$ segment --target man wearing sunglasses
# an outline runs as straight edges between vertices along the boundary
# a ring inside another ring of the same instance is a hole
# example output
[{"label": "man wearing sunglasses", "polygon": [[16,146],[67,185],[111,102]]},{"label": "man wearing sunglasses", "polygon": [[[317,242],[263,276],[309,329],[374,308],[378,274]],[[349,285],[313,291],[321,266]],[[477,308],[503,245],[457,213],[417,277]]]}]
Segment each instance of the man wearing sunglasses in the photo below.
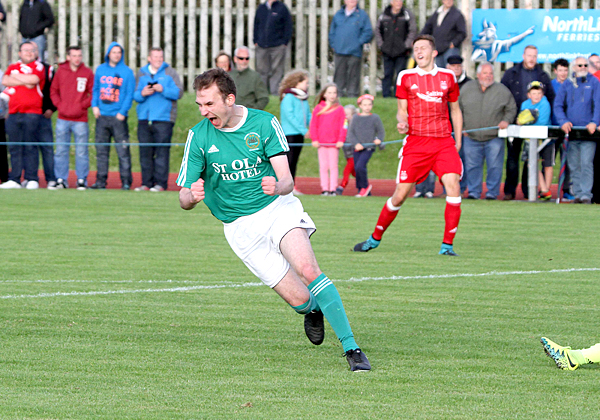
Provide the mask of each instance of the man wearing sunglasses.
[{"label": "man wearing sunglasses", "polygon": [[594,158],[596,150],[596,142],[591,138],[600,123],[600,82],[588,72],[588,60],[583,57],[577,57],[572,66],[572,72],[570,76],[561,86],[556,97],[554,108],[558,123],[565,133],[571,133],[573,126],[585,126],[587,130],[576,130],[570,136],[569,146],[567,154],[567,160],[573,184],[573,193],[575,197],[575,203],[592,204],[592,189],[594,181]]},{"label": "man wearing sunglasses", "polygon": [[235,64],[235,68],[230,73],[237,87],[236,104],[250,108],[264,110],[269,101],[269,92],[259,73],[249,68],[250,52],[248,47],[244,46],[239,46],[234,52],[233,60]]}]

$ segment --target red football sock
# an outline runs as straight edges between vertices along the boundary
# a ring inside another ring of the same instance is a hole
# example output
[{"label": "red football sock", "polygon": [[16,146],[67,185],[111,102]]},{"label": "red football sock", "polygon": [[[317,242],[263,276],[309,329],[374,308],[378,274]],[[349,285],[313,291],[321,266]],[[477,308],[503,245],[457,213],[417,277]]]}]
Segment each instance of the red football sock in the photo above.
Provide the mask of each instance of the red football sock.
[{"label": "red football sock", "polygon": [[343,178],[341,184],[342,187],[345,188],[349,181],[349,177],[351,173],[354,177],[355,175],[354,162],[354,158],[348,158],[343,173]]},{"label": "red football sock", "polygon": [[401,206],[393,206],[390,197],[386,202],[382,210],[378,219],[377,224],[374,231],[372,235],[373,239],[377,240],[381,240],[383,234],[395,219]]},{"label": "red football sock", "polygon": [[445,220],[445,228],[444,232],[443,243],[447,244],[452,245],[458,226],[461,214],[461,197],[446,197]]}]

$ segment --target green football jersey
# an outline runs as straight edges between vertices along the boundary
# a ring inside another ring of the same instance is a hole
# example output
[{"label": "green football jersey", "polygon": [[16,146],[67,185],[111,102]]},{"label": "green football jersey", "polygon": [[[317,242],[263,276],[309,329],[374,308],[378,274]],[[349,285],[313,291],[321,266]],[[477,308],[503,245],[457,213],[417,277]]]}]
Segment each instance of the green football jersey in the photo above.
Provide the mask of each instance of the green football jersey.
[{"label": "green football jersey", "polygon": [[276,117],[264,111],[244,108],[242,120],[233,128],[216,129],[208,119],[204,119],[190,130],[186,143],[181,167],[177,181],[177,185],[188,188],[201,177],[205,180],[205,203],[214,216],[225,223],[230,223],[241,217],[255,213],[273,202],[277,197],[264,194],[261,184],[262,178],[266,176],[277,176],[269,161],[270,157],[290,151],[287,140]]}]

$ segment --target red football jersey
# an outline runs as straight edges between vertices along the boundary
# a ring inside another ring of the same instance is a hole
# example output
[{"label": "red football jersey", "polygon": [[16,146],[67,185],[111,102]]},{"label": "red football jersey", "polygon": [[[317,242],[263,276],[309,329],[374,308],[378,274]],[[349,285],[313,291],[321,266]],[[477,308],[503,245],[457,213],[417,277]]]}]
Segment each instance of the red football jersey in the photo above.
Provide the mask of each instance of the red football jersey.
[{"label": "red football jersey", "polygon": [[452,130],[448,110],[447,102],[457,102],[459,95],[459,88],[455,76],[452,71],[434,66],[432,71],[426,72],[418,67],[403,71],[398,75],[396,93],[397,98],[408,100],[408,115],[409,135],[428,137],[450,137]]},{"label": "red football jersey", "polygon": [[33,88],[29,88],[25,86],[8,87],[5,91],[9,97],[9,114],[20,113],[25,113],[42,114],[42,108],[43,96],[42,92],[45,82],[44,65],[37,60],[28,64],[24,64],[19,61],[8,66],[5,74],[9,75],[17,73],[22,74],[33,74],[39,76],[40,82]]}]

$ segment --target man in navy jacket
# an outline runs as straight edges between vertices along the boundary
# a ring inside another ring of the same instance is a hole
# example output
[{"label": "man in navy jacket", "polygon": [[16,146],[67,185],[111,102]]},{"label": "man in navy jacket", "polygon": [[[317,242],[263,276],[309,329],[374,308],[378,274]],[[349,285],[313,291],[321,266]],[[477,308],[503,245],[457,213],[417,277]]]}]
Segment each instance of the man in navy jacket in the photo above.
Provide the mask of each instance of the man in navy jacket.
[{"label": "man in navy jacket", "polygon": [[461,12],[454,6],[454,0],[442,0],[442,4],[427,21],[421,33],[431,35],[435,38],[438,55],[436,58],[436,66],[445,68],[447,62],[447,58],[454,55],[460,55],[460,49],[462,41],[466,38],[467,33],[465,19]]},{"label": "man in navy jacket", "polygon": [[283,78],[287,45],[290,41],[292,36],[293,26],[291,15],[287,7],[283,2],[276,0],[268,0],[257,8],[254,23],[254,43],[256,47],[256,69],[269,90],[271,95],[278,95],[279,84]]},{"label": "man in navy jacket", "polygon": [[[537,64],[537,58],[538,52],[536,47],[531,44],[525,47],[523,55],[523,62],[516,65],[506,71],[501,81],[512,93],[518,109],[520,109],[521,105],[527,98],[527,86],[533,81],[538,81],[542,83],[544,87],[544,93],[550,104],[553,104],[555,95],[549,75],[543,71],[542,67]],[[516,138],[511,142],[507,140],[506,178],[505,179],[504,191],[505,195],[504,200],[514,200],[516,193],[516,189],[519,177],[519,169],[520,155],[523,142],[523,139]],[[525,198],[528,198],[528,169],[526,163],[523,167],[521,182],[521,187]]]}]

